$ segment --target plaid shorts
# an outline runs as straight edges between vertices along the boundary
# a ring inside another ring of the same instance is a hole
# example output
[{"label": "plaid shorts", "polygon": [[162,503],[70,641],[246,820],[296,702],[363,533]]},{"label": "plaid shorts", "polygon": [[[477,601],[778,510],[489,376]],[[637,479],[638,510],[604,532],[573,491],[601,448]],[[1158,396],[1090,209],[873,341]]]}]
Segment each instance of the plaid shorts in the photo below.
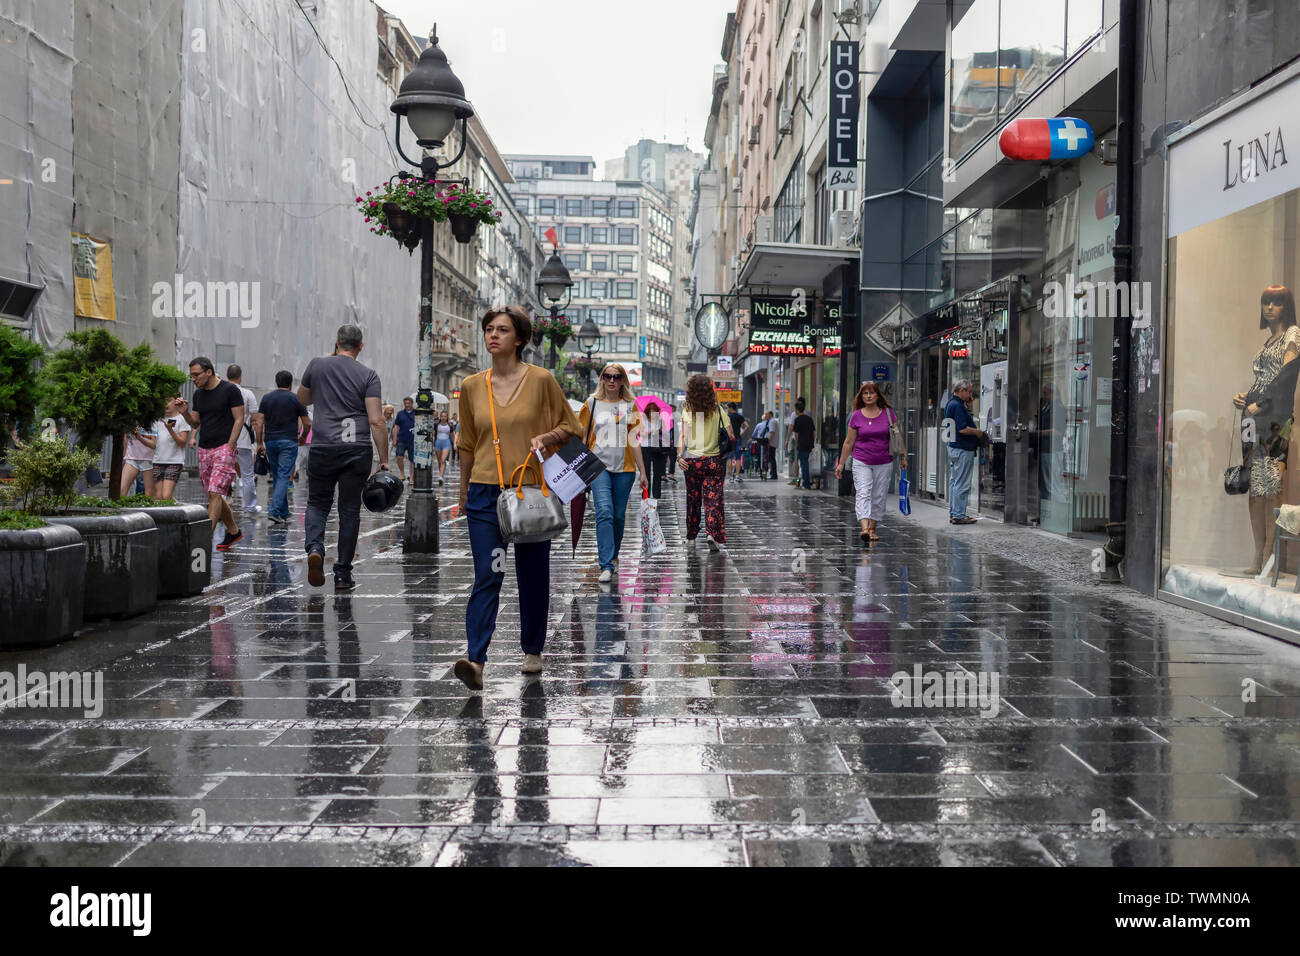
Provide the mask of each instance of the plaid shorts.
[{"label": "plaid shorts", "polygon": [[229,494],[235,477],[235,455],[226,443],[211,449],[198,448],[199,476],[202,485],[206,493],[216,493],[224,496]]},{"label": "plaid shorts", "polygon": [[183,467],[183,463],[177,463],[161,464],[155,463],[153,469],[155,481],[178,481],[182,475]]}]

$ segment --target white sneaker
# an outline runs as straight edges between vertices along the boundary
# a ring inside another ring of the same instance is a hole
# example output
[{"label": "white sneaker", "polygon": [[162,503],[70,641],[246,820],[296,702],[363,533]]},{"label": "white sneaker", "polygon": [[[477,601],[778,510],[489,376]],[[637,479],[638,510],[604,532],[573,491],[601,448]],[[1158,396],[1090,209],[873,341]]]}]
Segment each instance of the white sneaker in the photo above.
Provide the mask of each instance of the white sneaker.
[{"label": "white sneaker", "polygon": [[715,552],[720,551],[720,546],[716,540],[711,535],[705,537],[710,551]]},{"label": "white sneaker", "polygon": [[612,573],[610,569],[602,569],[598,578],[599,583],[609,583],[612,577]]},{"label": "white sneaker", "polygon": [[522,672],[526,674],[532,674],[539,673],[543,670],[542,655],[525,654],[521,667]]}]

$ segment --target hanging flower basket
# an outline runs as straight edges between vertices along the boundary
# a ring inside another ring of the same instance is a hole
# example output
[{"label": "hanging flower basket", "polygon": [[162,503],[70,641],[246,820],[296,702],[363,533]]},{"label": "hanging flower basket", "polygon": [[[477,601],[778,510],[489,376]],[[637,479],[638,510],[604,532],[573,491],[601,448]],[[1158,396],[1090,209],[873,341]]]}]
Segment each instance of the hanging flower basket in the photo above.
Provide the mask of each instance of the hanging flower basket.
[{"label": "hanging flower basket", "polygon": [[558,351],[566,342],[574,336],[574,330],[571,322],[564,316],[558,316],[553,320],[547,315],[538,318],[534,323],[535,335],[539,332],[553,343]]},{"label": "hanging flower basket", "polygon": [[355,202],[372,233],[389,237],[413,251],[419,244],[426,221],[442,222],[447,219],[446,207],[434,181],[412,177],[405,179],[397,179],[355,198]]},{"label": "hanging flower basket", "polygon": [[477,231],[480,220],[466,215],[451,213],[448,217],[451,227],[452,234],[456,241],[463,244],[468,243],[472,240]]},{"label": "hanging flower basket", "polygon": [[572,370],[575,374],[582,375],[586,375],[602,365],[594,357],[583,354],[573,356],[571,363]]}]

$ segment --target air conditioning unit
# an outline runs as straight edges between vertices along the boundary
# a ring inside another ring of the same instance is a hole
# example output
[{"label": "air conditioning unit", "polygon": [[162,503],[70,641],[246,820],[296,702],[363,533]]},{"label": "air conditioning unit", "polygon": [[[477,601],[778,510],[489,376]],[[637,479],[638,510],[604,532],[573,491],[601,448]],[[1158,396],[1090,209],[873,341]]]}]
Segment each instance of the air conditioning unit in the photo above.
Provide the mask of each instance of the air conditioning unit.
[{"label": "air conditioning unit", "polygon": [[831,213],[830,220],[830,245],[838,247],[856,245],[858,238],[854,212],[850,210],[838,210]]},{"label": "air conditioning unit", "polygon": [[793,115],[791,110],[782,109],[779,113],[779,118],[777,130],[779,134],[788,134],[792,133]]},{"label": "air conditioning unit", "polygon": [[751,145],[758,145],[760,141],[760,125],[754,125],[750,127],[749,132],[748,143]]},{"label": "air conditioning unit", "polygon": [[733,177],[731,185],[732,190],[737,191],[741,189],[742,182],[741,177],[737,176],[738,177]]},{"label": "air conditioning unit", "polygon": [[774,216],[770,215],[760,215],[755,218],[755,226],[754,235],[756,243],[771,243],[773,239]]}]

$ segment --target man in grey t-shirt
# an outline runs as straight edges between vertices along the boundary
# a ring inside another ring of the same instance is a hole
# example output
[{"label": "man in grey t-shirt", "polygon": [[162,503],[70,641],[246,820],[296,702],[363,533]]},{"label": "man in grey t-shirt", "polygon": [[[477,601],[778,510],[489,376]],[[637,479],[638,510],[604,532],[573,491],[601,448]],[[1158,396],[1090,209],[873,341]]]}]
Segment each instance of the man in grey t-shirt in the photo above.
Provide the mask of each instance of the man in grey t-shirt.
[{"label": "man in grey t-shirt", "polygon": [[336,591],[348,591],[356,587],[351,572],[359,531],[362,489],[372,470],[372,443],[379,450],[380,469],[388,470],[388,443],[381,403],[381,382],[376,372],[356,360],[363,346],[361,328],[346,324],[337,330],[337,354],[312,360],[303,372],[297,397],[305,406],[314,406],[311,452],[307,465],[308,495],[305,523],[309,584],[318,587],[324,584],[324,532],[337,484],[339,523],[338,557],[333,567]]}]

